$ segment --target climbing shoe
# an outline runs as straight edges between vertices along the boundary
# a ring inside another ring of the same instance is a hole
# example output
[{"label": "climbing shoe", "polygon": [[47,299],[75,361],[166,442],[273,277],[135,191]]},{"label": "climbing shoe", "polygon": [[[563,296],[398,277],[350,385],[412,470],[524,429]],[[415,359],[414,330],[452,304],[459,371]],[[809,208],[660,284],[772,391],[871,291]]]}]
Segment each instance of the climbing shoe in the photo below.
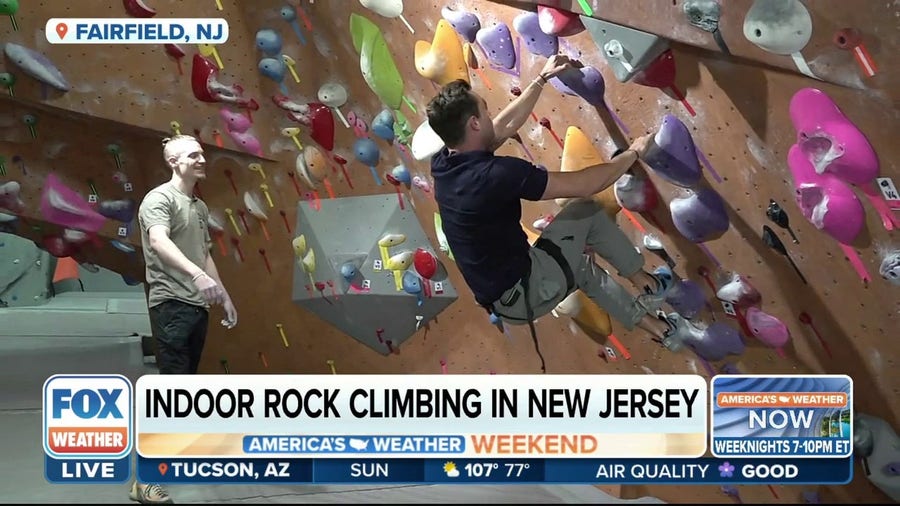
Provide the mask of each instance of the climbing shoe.
[{"label": "climbing shoe", "polygon": [[704,338],[705,331],[697,327],[677,313],[672,312],[662,318],[664,322],[668,324],[669,328],[664,335],[661,344],[670,351],[677,352],[686,346],[693,347],[693,343],[700,341]]},{"label": "climbing shoe", "polygon": [[147,484],[142,486],[134,482],[128,497],[133,501],[143,504],[174,504],[173,500],[162,486],[157,484]]},{"label": "climbing shoe", "polygon": [[659,310],[665,302],[668,295],[674,284],[674,277],[672,271],[667,267],[661,266],[648,275],[656,281],[656,286],[652,287],[644,287],[645,293],[637,297],[637,302],[649,315]]}]

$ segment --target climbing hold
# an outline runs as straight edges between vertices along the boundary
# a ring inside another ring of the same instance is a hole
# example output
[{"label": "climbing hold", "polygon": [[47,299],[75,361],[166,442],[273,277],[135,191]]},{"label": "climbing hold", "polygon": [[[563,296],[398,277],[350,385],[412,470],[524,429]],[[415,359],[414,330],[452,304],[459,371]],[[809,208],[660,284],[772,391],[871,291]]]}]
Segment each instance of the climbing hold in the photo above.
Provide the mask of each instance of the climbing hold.
[{"label": "climbing hold", "polygon": [[153,17],[158,13],[155,9],[149,6],[142,0],[123,0],[123,5],[125,10],[130,16],[138,18],[149,18]]},{"label": "climbing hold", "polygon": [[360,69],[367,84],[370,88],[386,106],[393,110],[399,110],[404,100],[404,83],[385,39],[380,29],[370,20],[353,12],[350,17],[350,29],[355,49],[360,54]]},{"label": "climbing hold", "polygon": [[549,35],[554,35],[558,37],[565,37],[577,34],[585,30],[585,27],[578,14],[568,11],[540,4],[537,7],[537,11],[540,27],[543,32]]},{"label": "climbing hold", "polygon": [[219,66],[197,52],[192,59],[191,86],[193,94],[199,101],[211,103],[216,102],[227,103],[248,110],[258,110],[259,106],[255,99],[249,99],[242,96],[243,90],[240,85],[226,85],[218,81]]},{"label": "climbing hold", "polygon": [[96,212],[89,203],[82,198],[78,193],[64,185],[55,174],[51,173],[47,177],[42,192],[40,206],[41,214],[46,221],[68,228],[76,229],[90,234],[98,232],[106,222],[106,217]]},{"label": "climbing hold", "polygon": [[258,64],[258,69],[261,75],[279,84],[282,92],[283,93],[287,94],[287,89],[284,83],[284,78],[287,72],[287,68],[283,60],[279,57],[266,57],[261,59]]},{"label": "climbing hold", "polygon": [[589,66],[569,69],[550,79],[549,82],[559,91],[565,94],[578,96],[582,98],[590,104],[596,107],[607,107],[604,100],[605,88],[605,84],[602,74],[595,67]]},{"label": "climbing hold", "polygon": [[900,286],[900,251],[893,251],[885,256],[880,265],[879,269],[879,273],[881,277],[896,286]]},{"label": "climbing hold", "polygon": [[503,69],[512,69],[516,66],[517,56],[509,27],[504,23],[496,23],[493,27],[484,27],[479,30],[476,35],[476,40],[484,50],[488,59],[493,66]]},{"label": "climbing hold", "polygon": [[17,80],[16,76],[14,74],[7,72],[2,72],[0,75],[0,85],[6,87],[11,97],[15,97],[14,87]]},{"label": "climbing hold", "polygon": [[764,312],[755,306],[750,306],[746,312],[746,319],[749,327],[754,336],[768,346],[779,350],[787,344],[790,339],[790,332],[786,325],[777,318]]},{"label": "climbing hold", "polygon": [[412,181],[411,176],[406,166],[401,164],[394,167],[391,172],[391,175],[408,188],[411,186]]},{"label": "climbing hold", "polygon": [[219,112],[220,116],[225,123],[227,130],[235,132],[246,132],[252,125],[252,123],[246,115],[223,107]]},{"label": "climbing hold", "polygon": [[803,151],[814,165],[817,173],[829,172],[846,182],[858,185],[871,183],[879,174],[879,161],[874,149],[860,129],[842,112],[829,96],[820,90],[813,88],[804,88],[793,95],[790,104],[790,116],[797,132],[797,141]]},{"label": "climbing hold", "polygon": [[[690,320],[696,318],[705,307],[707,303],[703,288],[694,281],[687,279],[679,279],[674,283],[666,296],[666,301],[672,308],[676,312],[685,318]],[[668,270],[667,265],[656,269],[654,272],[658,274],[661,269]]]},{"label": "climbing hold", "polygon": [[527,49],[533,54],[549,58],[559,52],[559,44],[557,36],[545,33],[541,28],[538,13],[530,11],[520,13],[513,19],[513,28],[524,38]]},{"label": "climbing hold", "polygon": [[442,17],[449,22],[453,29],[467,41],[470,43],[475,42],[477,33],[481,28],[481,24],[479,18],[471,12],[456,10],[453,7],[442,7]]},{"label": "climbing hold", "polygon": [[24,73],[37,80],[60,91],[66,92],[70,90],[71,86],[58,68],[47,58],[43,54],[21,45],[9,42],[5,44],[4,51],[9,60],[21,69]]},{"label": "climbing hold", "polygon": [[[567,128],[560,166],[560,172],[570,172],[579,171],[591,166],[604,163],[603,158],[586,134],[579,127],[571,126]],[[621,209],[615,197],[615,191],[613,187],[608,188],[594,195],[593,200],[601,206],[612,219]],[[557,199],[556,203],[561,206],[565,205],[570,199]]]},{"label": "climbing hold", "polygon": [[21,187],[20,183],[13,181],[9,181],[3,184],[0,184],[0,211],[4,210],[14,214],[19,214],[25,210],[25,202],[20,198]]},{"label": "climbing hold", "polygon": [[626,173],[615,182],[614,187],[614,191],[616,199],[620,206],[631,211],[638,212],[646,212],[651,211],[657,207],[659,200],[659,195],[657,189],[649,178],[630,173]]},{"label": "climbing hold", "polygon": [[439,86],[443,86],[456,80],[463,80],[469,83],[469,72],[462,46],[458,37],[451,27],[450,23],[441,18],[438,22],[433,39],[431,43],[422,40],[416,41],[414,48],[414,59],[417,72],[422,76],[430,80]]},{"label": "climbing hold", "polygon": [[799,239],[798,239],[790,226],[789,217],[782,207],[776,202],[774,200],[770,199],[769,205],[767,206],[766,215],[768,219],[781,228],[789,232],[795,244],[799,244]]},{"label": "climbing hold", "polygon": [[378,137],[392,143],[395,137],[394,126],[394,117],[391,111],[387,109],[384,109],[374,117],[371,123],[371,131]]},{"label": "climbing hold", "polygon": [[417,128],[413,136],[410,148],[414,158],[420,161],[429,158],[440,151],[444,146],[444,142],[433,130],[426,119]]},{"label": "climbing hold", "polygon": [[98,213],[110,219],[125,223],[129,223],[134,219],[137,206],[136,202],[132,199],[122,199],[118,200],[110,200],[101,202],[97,208]]},{"label": "climbing hold", "polygon": [[644,159],[645,163],[665,180],[679,186],[689,188],[695,186],[700,180],[702,176],[702,170],[696,153],[696,149],[688,127],[679,119],[671,114],[667,114],[663,119],[661,126],[654,137],[654,141]]},{"label": "climbing hold", "polygon": [[270,29],[261,29],[256,34],[255,40],[257,48],[269,57],[275,57],[281,54],[282,46],[282,39],[277,31]]},{"label": "climbing hold", "polygon": [[862,204],[850,187],[831,174],[818,174],[809,158],[798,145],[794,144],[788,152],[788,163],[795,190],[795,200],[803,216],[818,229],[826,233],[842,244],[850,244],[862,230],[865,223],[865,211]]},{"label": "climbing hold", "polygon": [[713,190],[706,188],[689,191],[689,196],[673,198],[669,205],[674,225],[683,236],[692,242],[700,243],[718,239],[727,231],[730,225],[730,221],[725,204],[720,195]]},{"label": "climbing hold", "polygon": [[743,28],[743,33],[748,40],[763,50],[778,55],[790,55],[800,72],[815,79],[819,79],[813,73],[801,53],[810,40],[813,31],[812,18],[804,4],[798,0],[755,0],[744,17]]},{"label": "climbing hold", "polygon": [[730,303],[737,308],[745,308],[759,304],[763,298],[756,288],[752,286],[746,278],[736,273],[732,273],[729,280],[716,291],[716,295],[719,300]]},{"label": "climbing hold", "polygon": [[350,128],[349,124],[339,109],[348,102],[348,93],[345,87],[337,83],[326,83],[321,86],[317,93],[317,97],[320,102],[328,107],[332,108],[346,128]]},{"label": "climbing hold", "polygon": [[415,31],[408,21],[402,14],[404,6],[403,4],[403,0],[359,0],[362,6],[386,18],[399,18],[411,33],[415,33]]},{"label": "climbing hold", "polygon": [[683,5],[683,11],[691,25],[712,34],[716,43],[724,54],[729,55],[731,54],[719,29],[719,23],[721,12],[721,8],[718,2],[714,0],[686,0]]}]

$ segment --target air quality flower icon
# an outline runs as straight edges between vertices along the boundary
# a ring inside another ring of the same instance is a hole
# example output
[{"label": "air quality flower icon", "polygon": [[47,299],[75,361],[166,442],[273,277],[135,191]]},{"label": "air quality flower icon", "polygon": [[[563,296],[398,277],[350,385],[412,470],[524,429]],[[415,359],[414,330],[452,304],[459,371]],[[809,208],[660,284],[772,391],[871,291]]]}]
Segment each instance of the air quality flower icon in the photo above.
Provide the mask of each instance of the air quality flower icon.
[{"label": "air quality flower icon", "polygon": [[733,477],[733,473],[736,468],[727,461],[726,461],[717,468],[720,472],[720,476],[724,478],[729,478]]}]

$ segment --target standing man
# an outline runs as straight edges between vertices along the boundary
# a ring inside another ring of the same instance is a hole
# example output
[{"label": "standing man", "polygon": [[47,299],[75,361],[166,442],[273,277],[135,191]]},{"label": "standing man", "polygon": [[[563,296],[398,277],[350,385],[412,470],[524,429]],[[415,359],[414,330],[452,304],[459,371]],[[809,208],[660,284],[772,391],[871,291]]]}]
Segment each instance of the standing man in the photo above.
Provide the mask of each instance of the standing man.
[{"label": "standing man", "polygon": [[[157,358],[160,374],[196,374],[208,332],[209,306],[222,304],[225,313],[222,325],[231,330],[237,323],[237,311],[221,280],[210,252],[211,240],[208,229],[209,211],[205,203],[192,195],[196,183],[206,177],[206,163],[200,143],[193,136],[180,135],[163,140],[163,158],[172,172],[171,179],[148,192],[142,202],[138,213],[145,262],[150,322],[157,349]],[[165,489],[156,484],[140,484],[135,481],[130,492],[130,499],[145,504],[172,503]]]},{"label": "standing man", "polygon": [[[533,324],[534,319],[550,312],[565,297],[579,288],[627,329],[639,326],[664,344],[691,330],[688,323],[673,313],[664,322],[655,316],[671,283],[644,270],[644,258],[598,204],[589,197],[609,187],[638,161],[650,144],[651,136],[641,137],[609,163],[593,166],[577,172],[549,172],[519,158],[494,155],[494,151],[521,128],[531,113],[547,81],[572,67],[573,62],[563,55],[553,55],[523,93],[492,119],[485,100],[473,92],[467,82],[460,80],[447,84],[427,106],[428,122],[446,146],[432,158],[431,167],[443,230],[458,266],[477,303],[494,316],[511,324],[528,324],[545,372],[545,368]],[[532,248],[521,226],[521,199],[537,201],[576,197],[555,217]],[[584,254],[586,247],[594,250],[644,293],[634,297],[593,262],[592,256]]]}]

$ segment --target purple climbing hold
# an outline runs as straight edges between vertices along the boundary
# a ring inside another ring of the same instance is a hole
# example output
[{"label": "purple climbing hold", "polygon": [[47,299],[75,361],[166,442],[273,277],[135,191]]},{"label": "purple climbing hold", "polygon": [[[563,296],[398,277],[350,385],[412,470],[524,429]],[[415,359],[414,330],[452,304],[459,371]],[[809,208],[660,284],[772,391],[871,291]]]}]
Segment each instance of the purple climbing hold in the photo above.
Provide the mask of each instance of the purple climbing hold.
[{"label": "purple climbing hold", "polygon": [[98,213],[107,218],[120,222],[127,223],[133,220],[135,216],[136,204],[133,199],[126,199],[122,200],[113,200],[101,202],[97,209]]},{"label": "purple climbing hold", "polygon": [[513,23],[514,29],[524,38],[527,48],[531,53],[549,58],[558,52],[559,48],[558,37],[554,35],[548,35],[541,30],[538,14],[535,12],[523,12],[514,18]]},{"label": "purple climbing hold", "polygon": [[683,236],[694,243],[700,243],[717,239],[723,235],[728,230],[730,222],[724,201],[719,194],[709,188],[702,188],[691,192],[689,196],[674,198],[669,205],[674,225]]},{"label": "purple climbing hold", "polygon": [[605,107],[604,95],[605,93],[605,83],[602,74],[595,68],[590,66],[586,66],[581,68],[575,68],[567,70],[555,77],[551,78],[549,82],[558,90],[562,93],[581,97],[590,104],[595,107]]},{"label": "purple climbing hold", "polygon": [[709,361],[718,361],[730,355],[739,355],[743,353],[745,349],[745,345],[739,331],[733,327],[723,322],[714,322],[705,329],[703,340],[692,342],[686,344],[701,357]]},{"label": "purple climbing hold", "polygon": [[695,282],[688,279],[681,279],[672,286],[666,297],[666,301],[672,308],[676,312],[686,319],[693,319],[706,307],[707,301],[703,288]]},{"label": "purple climbing hold", "polygon": [[508,26],[504,23],[499,23],[491,27],[484,27],[477,31],[476,38],[477,41],[483,49],[489,61],[495,66],[507,69],[514,69],[517,57],[510,30]]},{"label": "purple climbing hold", "polygon": [[684,187],[692,187],[702,178],[702,170],[698,160],[693,139],[687,127],[675,116],[669,114],[664,117],[661,127],[654,138],[654,142],[645,158],[645,162],[664,179],[673,184]]},{"label": "purple climbing hold", "polygon": [[732,363],[728,362],[721,366],[721,370],[722,374],[736,375],[741,373],[740,369],[736,365]]},{"label": "purple climbing hold", "polygon": [[475,14],[464,11],[458,11],[450,7],[444,7],[442,10],[442,17],[448,21],[456,32],[469,42],[471,43],[475,41],[477,32],[481,29],[481,24],[479,19]]}]

